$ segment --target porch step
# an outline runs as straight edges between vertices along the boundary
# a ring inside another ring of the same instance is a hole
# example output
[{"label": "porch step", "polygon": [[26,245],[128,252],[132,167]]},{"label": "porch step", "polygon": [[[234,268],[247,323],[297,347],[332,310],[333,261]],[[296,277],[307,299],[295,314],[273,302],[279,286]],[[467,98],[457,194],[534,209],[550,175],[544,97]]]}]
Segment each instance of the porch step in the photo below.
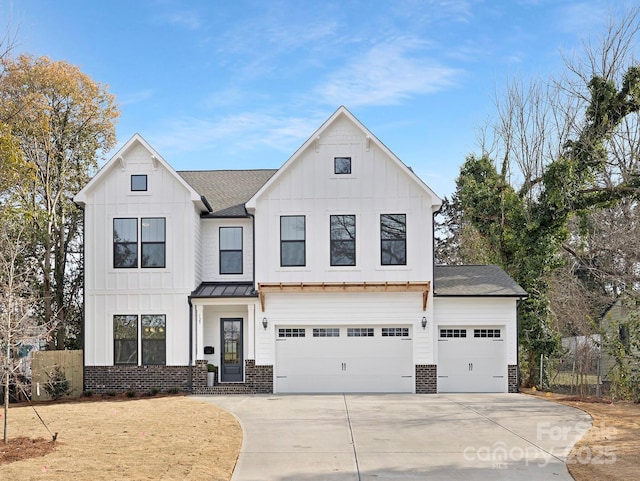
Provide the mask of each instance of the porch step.
[{"label": "porch step", "polygon": [[247,386],[243,384],[233,383],[235,384],[219,384],[215,386],[211,387],[205,387],[194,390],[194,394],[201,395],[222,395],[245,394],[255,394],[255,392]]}]

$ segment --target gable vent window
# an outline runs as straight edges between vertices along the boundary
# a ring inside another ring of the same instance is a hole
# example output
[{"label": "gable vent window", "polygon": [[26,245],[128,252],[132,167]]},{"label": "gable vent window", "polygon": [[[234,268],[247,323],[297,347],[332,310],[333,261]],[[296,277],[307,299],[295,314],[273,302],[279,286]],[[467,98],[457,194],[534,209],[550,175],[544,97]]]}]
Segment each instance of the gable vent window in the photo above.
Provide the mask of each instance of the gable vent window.
[{"label": "gable vent window", "polygon": [[351,157],[334,157],[334,174],[351,174],[352,172]]},{"label": "gable vent window", "polygon": [[148,191],[147,184],[147,175],[131,175],[131,191],[137,192],[144,191]]}]

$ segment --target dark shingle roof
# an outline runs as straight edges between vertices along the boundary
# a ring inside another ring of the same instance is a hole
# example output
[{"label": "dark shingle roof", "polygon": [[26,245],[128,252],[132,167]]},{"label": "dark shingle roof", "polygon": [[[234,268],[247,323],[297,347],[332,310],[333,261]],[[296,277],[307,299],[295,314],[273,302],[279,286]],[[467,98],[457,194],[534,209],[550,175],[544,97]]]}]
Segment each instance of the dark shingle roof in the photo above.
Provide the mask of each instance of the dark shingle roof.
[{"label": "dark shingle roof", "polygon": [[246,216],[244,205],[270,178],[277,171],[273,169],[261,169],[259,170],[222,170],[200,171],[179,171],[178,173],[197,193],[206,198],[213,210],[212,215],[228,217]]},{"label": "dark shingle roof", "polygon": [[506,272],[496,265],[460,265],[456,266],[434,266],[434,296],[473,296],[506,297],[526,297],[527,293]]},{"label": "dark shingle roof", "polygon": [[232,283],[210,282],[206,282],[199,285],[191,294],[191,298],[235,297],[257,297],[257,293],[254,289],[253,283],[239,282]]}]

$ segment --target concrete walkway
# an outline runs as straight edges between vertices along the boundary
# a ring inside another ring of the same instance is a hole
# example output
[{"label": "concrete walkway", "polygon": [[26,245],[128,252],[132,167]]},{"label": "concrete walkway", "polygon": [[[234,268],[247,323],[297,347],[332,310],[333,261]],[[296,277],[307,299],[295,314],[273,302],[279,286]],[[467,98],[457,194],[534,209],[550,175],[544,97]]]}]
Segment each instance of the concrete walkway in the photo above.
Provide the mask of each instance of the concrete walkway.
[{"label": "concrete walkway", "polygon": [[404,395],[283,395],[198,397],[231,411],[240,421],[244,431],[243,446],[232,481],[332,481],[443,480],[536,480],[573,481],[564,463],[571,447],[591,425],[591,418],[582,411],[541,399],[515,394],[470,394]]}]

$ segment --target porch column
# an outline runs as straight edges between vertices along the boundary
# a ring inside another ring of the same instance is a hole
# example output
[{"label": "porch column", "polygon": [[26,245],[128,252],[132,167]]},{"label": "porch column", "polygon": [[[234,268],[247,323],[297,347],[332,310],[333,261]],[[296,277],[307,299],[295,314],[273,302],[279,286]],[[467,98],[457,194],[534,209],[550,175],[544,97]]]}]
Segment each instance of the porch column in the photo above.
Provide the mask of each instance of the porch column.
[{"label": "porch column", "polygon": [[247,307],[248,313],[247,312],[248,335],[248,347],[247,358],[255,360],[255,305],[250,303]]},{"label": "porch column", "polygon": [[200,360],[204,359],[204,336],[203,309],[203,305],[195,305],[196,329],[196,360]]}]

